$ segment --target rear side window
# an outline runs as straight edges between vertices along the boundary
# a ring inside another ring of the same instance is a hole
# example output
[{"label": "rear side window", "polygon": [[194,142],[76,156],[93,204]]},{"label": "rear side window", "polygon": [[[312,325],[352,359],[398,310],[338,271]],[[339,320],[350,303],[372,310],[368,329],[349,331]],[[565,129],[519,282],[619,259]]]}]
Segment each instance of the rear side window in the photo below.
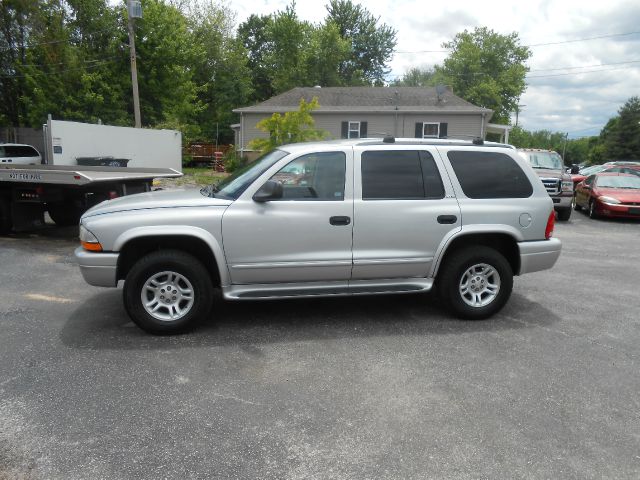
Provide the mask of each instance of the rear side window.
[{"label": "rear side window", "polygon": [[532,195],[533,188],[529,180],[524,172],[514,159],[505,154],[497,152],[449,151],[447,155],[464,193],[467,197],[475,199],[502,198],[526,198]]},{"label": "rear side window", "polygon": [[36,157],[40,154],[32,147],[28,146],[12,146],[8,145],[3,147],[5,151],[4,156],[9,157]]},{"label": "rear side window", "polygon": [[444,197],[444,189],[441,178],[434,160],[430,153],[425,151],[368,151],[362,153],[361,162],[362,184],[362,200],[403,199],[438,199]]}]

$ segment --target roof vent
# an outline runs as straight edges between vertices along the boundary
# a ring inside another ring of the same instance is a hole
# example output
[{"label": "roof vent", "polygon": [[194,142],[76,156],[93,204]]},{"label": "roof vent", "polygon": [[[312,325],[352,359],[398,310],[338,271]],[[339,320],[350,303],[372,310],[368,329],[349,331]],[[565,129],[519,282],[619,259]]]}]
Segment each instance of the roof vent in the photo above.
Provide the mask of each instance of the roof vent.
[{"label": "roof vent", "polygon": [[320,85],[315,85],[313,88],[319,89],[322,88]]},{"label": "roof vent", "polygon": [[484,145],[484,140],[482,138],[478,137],[476,138],[474,138],[472,142],[474,146],[475,145]]},{"label": "roof vent", "polygon": [[385,135],[383,139],[383,142],[386,143],[395,143],[395,137],[394,137],[390,135]]}]

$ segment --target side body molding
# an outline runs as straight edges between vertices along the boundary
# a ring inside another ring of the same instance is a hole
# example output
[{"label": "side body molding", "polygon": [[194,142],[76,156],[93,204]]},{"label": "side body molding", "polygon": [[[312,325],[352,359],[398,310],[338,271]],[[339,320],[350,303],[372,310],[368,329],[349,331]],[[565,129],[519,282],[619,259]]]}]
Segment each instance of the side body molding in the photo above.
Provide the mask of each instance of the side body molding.
[{"label": "side body molding", "polygon": [[113,250],[117,252],[121,250],[125,244],[132,240],[145,237],[158,236],[164,237],[179,236],[187,236],[196,238],[201,240],[207,244],[211,250],[216,261],[222,287],[229,285],[229,274],[223,250],[218,240],[208,231],[199,227],[184,225],[159,225],[155,226],[137,227],[127,230],[117,237],[113,246]]}]

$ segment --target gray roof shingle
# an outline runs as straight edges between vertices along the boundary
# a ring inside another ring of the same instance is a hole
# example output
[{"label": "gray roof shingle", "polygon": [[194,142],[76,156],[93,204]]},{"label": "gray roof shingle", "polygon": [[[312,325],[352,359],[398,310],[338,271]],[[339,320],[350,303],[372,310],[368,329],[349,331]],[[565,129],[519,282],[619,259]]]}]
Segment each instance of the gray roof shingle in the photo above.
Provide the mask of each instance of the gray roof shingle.
[{"label": "gray roof shingle", "polygon": [[479,113],[491,113],[491,110],[476,106],[455,95],[448,88],[441,96],[439,101],[435,87],[297,87],[253,106],[234,109],[234,112],[253,113],[281,112],[297,110],[301,98],[308,102],[317,96],[320,106],[315,112],[379,112],[383,111],[426,112]]}]

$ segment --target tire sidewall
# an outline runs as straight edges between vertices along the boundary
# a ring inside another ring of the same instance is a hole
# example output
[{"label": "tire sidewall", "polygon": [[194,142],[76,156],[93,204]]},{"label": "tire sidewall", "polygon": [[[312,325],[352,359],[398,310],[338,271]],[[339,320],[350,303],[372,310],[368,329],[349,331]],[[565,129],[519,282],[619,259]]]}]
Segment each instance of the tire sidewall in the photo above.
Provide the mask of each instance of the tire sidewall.
[{"label": "tire sidewall", "polygon": [[[488,247],[476,247],[462,250],[454,254],[447,263],[441,281],[440,292],[442,297],[449,308],[457,317],[472,320],[488,318],[502,309],[510,297],[513,285],[513,274],[510,264],[498,251]],[[488,305],[481,307],[472,307],[463,300],[459,290],[459,285],[462,277],[469,268],[479,264],[488,264],[498,272],[501,284],[500,289],[495,299]]]},{"label": "tire sidewall", "polygon": [[[126,278],[123,294],[125,308],[134,323],[147,332],[160,335],[182,333],[191,329],[208,314],[211,308],[213,288],[210,277],[202,264],[192,256],[182,252],[158,251],[144,257],[133,266]],[[178,320],[172,321],[164,321],[156,319],[147,312],[142,304],[141,295],[142,289],[145,284],[153,275],[165,271],[171,271],[184,276],[191,283],[194,293],[194,303],[189,312]]]}]

